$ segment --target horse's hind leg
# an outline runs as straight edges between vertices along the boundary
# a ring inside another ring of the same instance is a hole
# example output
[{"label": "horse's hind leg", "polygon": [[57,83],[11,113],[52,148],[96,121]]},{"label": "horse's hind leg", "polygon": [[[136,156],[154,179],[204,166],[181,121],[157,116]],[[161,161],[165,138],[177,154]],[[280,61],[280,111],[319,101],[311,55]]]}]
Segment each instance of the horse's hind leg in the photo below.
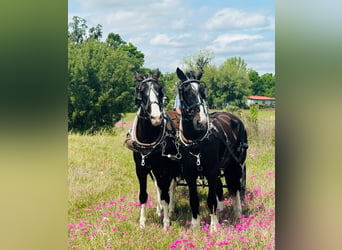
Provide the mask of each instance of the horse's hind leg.
[{"label": "horse's hind leg", "polygon": [[217,206],[217,210],[218,210],[222,211],[223,209],[222,201],[223,199],[223,185],[221,179],[222,178],[218,178],[217,183],[216,192]]},{"label": "horse's hind leg", "polygon": [[229,193],[233,199],[233,206],[234,220],[236,221],[240,218],[242,213],[241,198],[241,190],[242,170],[240,166],[241,165],[235,164],[237,165],[232,165],[227,167],[225,170],[225,177]]}]

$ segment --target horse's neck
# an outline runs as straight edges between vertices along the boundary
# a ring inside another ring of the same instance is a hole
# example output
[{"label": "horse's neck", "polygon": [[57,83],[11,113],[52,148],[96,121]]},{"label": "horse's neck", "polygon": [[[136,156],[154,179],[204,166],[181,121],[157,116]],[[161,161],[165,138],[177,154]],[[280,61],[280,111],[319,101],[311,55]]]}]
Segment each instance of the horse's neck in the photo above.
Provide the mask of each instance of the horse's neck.
[{"label": "horse's neck", "polygon": [[136,135],[138,140],[143,143],[152,143],[156,141],[159,137],[161,133],[162,129],[161,126],[152,126],[152,125],[149,119],[142,118],[141,116],[138,118],[136,130]]}]

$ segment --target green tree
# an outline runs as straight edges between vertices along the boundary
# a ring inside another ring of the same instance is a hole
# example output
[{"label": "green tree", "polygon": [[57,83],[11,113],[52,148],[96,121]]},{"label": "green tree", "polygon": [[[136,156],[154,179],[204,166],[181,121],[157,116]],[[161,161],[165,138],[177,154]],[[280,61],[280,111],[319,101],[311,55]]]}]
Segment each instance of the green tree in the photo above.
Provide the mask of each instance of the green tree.
[{"label": "green tree", "polygon": [[253,70],[249,70],[251,71],[248,73],[250,81],[252,82],[251,87],[251,94],[254,95],[263,96],[264,94],[264,88],[263,83],[257,71]]},{"label": "green tree", "polygon": [[205,70],[205,72],[201,80],[206,86],[208,89],[207,104],[209,108],[217,108],[223,106],[221,105],[223,101],[220,101],[220,97],[221,95],[219,87],[220,85],[219,83],[220,79],[218,70],[216,66],[214,65],[208,65]]},{"label": "green tree", "polygon": [[167,97],[165,105],[166,105],[167,109],[173,109],[173,108],[175,97],[178,91],[177,88],[177,82],[179,81],[177,76],[175,72],[170,73],[162,74],[160,78],[160,82],[165,86],[166,90]]},{"label": "green tree", "polygon": [[74,16],[69,24],[68,36],[69,40],[76,44],[80,44],[81,43],[85,40],[86,36],[86,30],[88,26],[86,24],[86,20],[80,17],[76,16]]},{"label": "green tree", "polygon": [[221,65],[217,68],[213,66],[206,68],[206,72],[203,77],[209,88],[208,95],[208,103],[209,107],[214,108],[225,108],[229,105],[240,107],[240,108],[245,107],[246,100],[246,96],[250,95],[251,91],[250,90],[251,81],[250,81],[248,76],[247,65],[243,59],[239,57],[234,57],[229,59],[228,59]]},{"label": "green tree", "polygon": [[261,76],[261,81],[263,82],[264,88],[265,90],[264,95],[270,97],[275,97],[275,78],[272,73],[266,73]]},{"label": "green tree", "polygon": [[183,70],[190,71],[190,70],[197,71],[204,71],[205,67],[211,63],[211,62],[214,58],[214,53],[212,50],[206,49],[205,50],[201,50],[197,53],[184,58],[183,61],[184,66],[185,64],[185,69]]},{"label": "green tree", "polygon": [[132,67],[127,52],[110,48],[107,44],[96,40],[87,40],[79,46],[69,43],[68,58],[69,83],[68,88],[68,129],[81,132],[89,131],[92,132],[102,129],[111,128],[121,117],[122,113],[132,109],[133,103],[133,80]]},{"label": "green tree", "polygon": [[89,30],[89,38],[96,40],[99,40],[102,36],[102,25],[99,24],[95,27],[91,27]]},{"label": "green tree", "polygon": [[108,34],[106,41],[109,46],[116,49],[117,48],[121,47],[121,46],[126,44],[126,42],[122,40],[121,36],[118,34],[112,33],[112,32]]},{"label": "green tree", "polygon": [[137,71],[143,66],[144,62],[144,54],[140,51],[138,50],[136,46],[135,46],[131,43],[126,44],[126,43],[122,45],[121,48],[123,50],[127,53],[132,65],[133,65],[133,70],[136,71]]},{"label": "green tree", "polygon": [[275,78],[272,73],[267,73],[261,76],[254,70],[250,70],[249,74],[249,78],[252,83],[251,87],[252,95],[266,96],[270,97],[274,97],[275,95]]}]

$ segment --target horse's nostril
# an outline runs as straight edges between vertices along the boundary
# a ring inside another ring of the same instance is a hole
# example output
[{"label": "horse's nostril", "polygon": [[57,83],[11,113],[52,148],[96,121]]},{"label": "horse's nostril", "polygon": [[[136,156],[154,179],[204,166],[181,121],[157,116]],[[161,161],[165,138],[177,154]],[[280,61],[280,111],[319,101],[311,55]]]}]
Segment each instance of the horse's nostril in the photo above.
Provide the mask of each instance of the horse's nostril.
[{"label": "horse's nostril", "polygon": [[205,128],[206,122],[207,121],[197,121],[197,124],[198,126],[203,128],[204,126]]}]

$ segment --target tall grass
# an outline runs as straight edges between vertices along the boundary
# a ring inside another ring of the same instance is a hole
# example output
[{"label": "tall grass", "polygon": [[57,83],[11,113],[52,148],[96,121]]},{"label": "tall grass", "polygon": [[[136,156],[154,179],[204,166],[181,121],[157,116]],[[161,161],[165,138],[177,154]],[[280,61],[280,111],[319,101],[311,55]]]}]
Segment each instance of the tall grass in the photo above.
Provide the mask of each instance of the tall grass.
[{"label": "tall grass", "polygon": [[217,233],[209,234],[210,217],[206,207],[206,198],[207,188],[199,188],[201,203],[201,227],[194,231],[190,229],[191,214],[187,187],[177,187],[175,212],[171,219],[171,226],[166,232],[162,228],[162,219],[155,214],[156,196],[154,186],[149,178],[148,183],[148,190],[149,196],[147,206],[148,207],[146,229],[139,229],[139,222],[138,181],[135,175],[135,168],[131,152],[123,146],[127,127],[115,129],[115,133],[90,135],[69,134],[69,222],[68,226],[69,230],[68,244],[70,249],[170,249],[174,248],[183,249],[274,249],[275,180],[274,163],[274,110],[260,110],[258,114],[257,130],[251,126],[243,114],[241,115],[247,127],[249,134],[249,146],[247,160],[247,190],[246,201],[243,207],[243,215],[239,223],[233,223],[231,201],[225,194],[224,208],[219,214],[221,226]]}]

